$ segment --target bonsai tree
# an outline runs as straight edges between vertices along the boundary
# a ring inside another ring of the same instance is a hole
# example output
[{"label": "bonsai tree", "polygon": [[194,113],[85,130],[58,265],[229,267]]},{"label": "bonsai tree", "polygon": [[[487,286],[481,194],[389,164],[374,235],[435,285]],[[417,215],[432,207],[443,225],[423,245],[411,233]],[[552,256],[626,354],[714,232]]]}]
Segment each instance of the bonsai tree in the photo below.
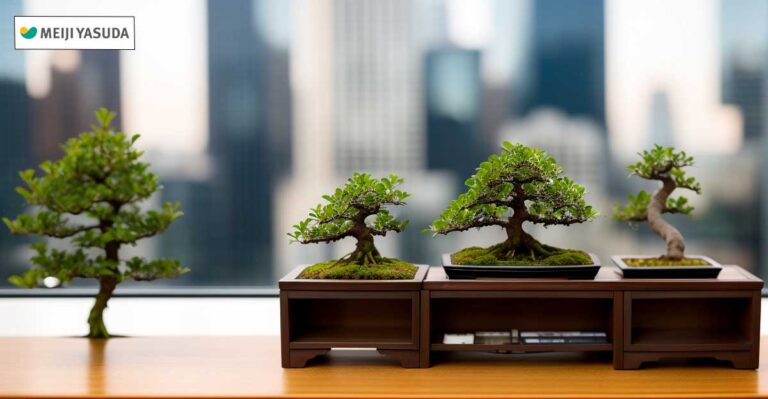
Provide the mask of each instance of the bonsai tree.
[{"label": "bonsai tree", "polygon": [[684,260],[685,242],[681,232],[662,218],[662,214],[683,214],[690,215],[694,208],[688,204],[688,199],[683,196],[672,198],[673,192],[678,188],[690,190],[698,194],[702,191],[700,185],[693,177],[687,177],[684,168],[694,165],[694,159],[683,151],[676,152],[673,148],[656,145],[650,150],[645,150],[640,153],[641,161],[626,167],[630,172],[629,176],[637,176],[644,179],[660,181],[661,187],[652,195],[643,190],[635,196],[629,195],[627,204],[623,208],[615,204],[614,219],[633,223],[647,221],[652,230],[666,241],[667,251],[663,259],[674,261],[680,261]]},{"label": "bonsai tree", "polygon": [[593,260],[584,252],[557,248],[542,244],[523,230],[526,222],[547,226],[554,225],[568,225],[585,222],[595,217],[598,213],[584,201],[585,188],[562,175],[563,171],[554,158],[541,150],[504,141],[501,154],[493,154],[477,168],[477,172],[466,181],[467,191],[454,200],[432,224],[429,229],[434,235],[492,226],[502,227],[506,234],[506,240],[489,248],[471,247],[453,254],[452,259],[455,264],[496,265],[574,265],[591,264]]},{"label": "bonsai tree", "polygon": [[355,249],[340,259],[321,263],[308,268],[302,273],[301,278],[376,279],[411,278],[417,269],[414,265],[394,259],[383,257],[374,245],[374,236],[384,236],[389,232],[400,232],[407,226],[407,220],[399,221],[390,212],[387,206],[398,206],[405,205],[404,200],[411,195],[398,189],[404,180],[393,174],[378,180],[367,173],[355,173],[342,188],[337,188],[334,193],[322,197],[327,203],[318,205],[311,210],[308,217],[293,226],[294,231],[288,234],[293,242],[305,244],[334,242],[352,236],[356,241]]},{"label": "bonsai tree", "polygon": [[35,266],[20,276],[11,276],[9,281],[17,286],[30,288],[38,286],[45,277],[54,277],[65,284],[76,278],[96,279],[99,283],[99,290],[88,318],[89,338],[110,338],[109,333],[104,323],[103,313],[117,285],[126,280],[148,281],[160,278],[174,278],[186,272],[177,260],[167,259],[147,260],[137,257],[126,260],[120,258],[120,249],[125,245],[134,245],[140,240],[164,232],[174,220],[182,215],[177,204],[165,203],[160,211],[142,211],[137,205],[160,189],[157,177],[148,170],[148,164],[140,161],[142,153],[133,146],[139,136],[116,132],[111,123],[116,114],[102,107],[95,113],[98,124],[92,126],[92,130],[70,139],[62,147],[65,155],[56,162],[45,161],[40,166],[41,176],[31,169],[19,172],[25,186],[15,189],[31,207],[31,212],[19,215],[13,220],[2,218],[13,234],[35,235],[68,240],[73,249],[49,249],[45,240],[32,245],[36,253],[30,260]]}]

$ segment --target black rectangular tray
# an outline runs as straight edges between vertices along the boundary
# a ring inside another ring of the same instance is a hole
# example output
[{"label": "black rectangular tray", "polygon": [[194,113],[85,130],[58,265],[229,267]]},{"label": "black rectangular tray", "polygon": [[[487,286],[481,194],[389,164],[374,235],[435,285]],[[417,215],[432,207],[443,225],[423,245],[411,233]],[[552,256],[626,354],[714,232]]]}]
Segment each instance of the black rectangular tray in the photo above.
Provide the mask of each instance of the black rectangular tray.
[{"label": "black rectangular tray", "polygon": [[502,278],[557,278],[577,280],[585,280],[594,279],[600,268],[600,263],[599,259],[595,254],[589,253],[594,264],[587,265],[545,266],[506,266],[484,265],[456,265],[452,264],[450,254],[443,254],[442,258],[443,268],[450,279]]},{"label": "black rectangular tray", "polygon": [[723,267],[719,263],[708,257],[699,255],[687,255],[686,258],[696,258],[704,260],[710,263],[710,266],[674,266],[666,267],[662,266],[644,267],[635,267],[626,265],[622,258],[652,258],[655,256],[629,255],[615,255],[610,258],[620,269],[624,278],[638,278],[661,279],[668,278],[672,279],[679,278],[717,278]]}]

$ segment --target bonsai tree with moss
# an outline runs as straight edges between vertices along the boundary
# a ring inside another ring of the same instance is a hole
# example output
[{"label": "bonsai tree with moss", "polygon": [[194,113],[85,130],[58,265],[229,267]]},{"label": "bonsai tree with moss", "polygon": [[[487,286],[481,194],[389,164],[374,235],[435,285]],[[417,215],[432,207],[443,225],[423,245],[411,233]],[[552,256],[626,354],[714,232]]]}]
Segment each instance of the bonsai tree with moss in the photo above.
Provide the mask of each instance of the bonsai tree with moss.
[{"label": "bonsai tree with moss", "polygon": [[692,177],[687,177],[684,168],[694,165],[694,158],[687,155],[685,151],[675,151],[674,148],[656,145],[650,150],[645,150],[639,153],[641,160],[627,167],[630,172],[629,176],[636,176],[648,180],[657,180],[662,186],[652,195],[646,191],[640,191],[636,196],[628,195],[628,202],[623,208],[619,205],[615,204],[614,219],[631,223],[648,222],[651,229],[665,240],[667,248],[666,255],[661,257],[662,263],[668,263],[684,265],[707,265],[705,261],[697,259],[684,259],[685,241],[680,231],[663,219],[662,214],[681,214],[690,215],[694,208],[688,204],[688,199],[683,196],[672,198],[673,192],[677,189],[686,189],[699,194],[701,190],[700,184]]},{"label": "bonsai tree with moss", "polygon": [[117,114],[101,107],[95,114],[98,124],[92,126],[92,130],[70,139],[62,147],[65,155],[56,162],[45,161],[40,166],[41,176],[32,169],[19,172],[25,186],[15,189],[31,207],[30,213],[21,214],[14,219],[2,218],[13,234],[34,235],[67,240],[73,249],[48,248],[46,240],[32,245],[36,253],[30,260],[35,266],[20,276],[11,276],[9,280],[14,285],[31,288],[39,285],[45,277],[54,277],[65,284],[76,278],[96,279],[99,283],[99,290],[88,318],[89,338],[110,338],[109,333],[104,323],[103,313],[117,285],[126,280],[148,281],[160,278],[174,278],[186,272],[177,260],[167,259],[146,260],[136,256],[123,261],[120,256],[121,248],[165,231],[174,220],[182,215],[177,204],[165,203],[160,211],[142,211],[137,205],[160,189],[157,177],[148,170],[149,164],[139,161],[143,153],[133,147],[139,135],[130,136],[115,130],[110,123]]},{"label": "bonsai tree with moss", "polygon": [[318,205],[311,210],[308,217],[293,226],[294,231],[288,234],[293,242],[305,244],[334,242],[352,236],[356,241],[355,250],[339,259],[314,265],[304,270],[299,278],[370,279],[411,279],[417,268],[412,264],[394,259],[383,257],[374,245],[374,236],[384,236],[389,232],[400,232],[407,226],[407,220],[397,220],[390,212],[388,207],[405,205],[404,201],[410,194],[397,188],[403,183],[403,179],[393,174],[380,179],[374,178],[369,173],[355,173],[343,187],[336,189],[334,193],[322,197],[327,203]]},{"label": "bonsai tree with moss", "polygon": [[506,240],[488,248],[471,247],[452,254],[453,264],[482,265],[579,265],[592,264],[592,259],[583,251],[563,249],[542,244],[524,230],[525,222],[547,226],[580,223],[593,219],[598,213],[584,201],[585,188],[563,175],[563,171],[554,158],[543,151],[517,143],[503,142],[501,154],[493,154],[479,165],[475,174],[466,180],[467,191],[454,200],[431,225],[429,230],[435,235],[491,226],[501,227],[506,232]]}]

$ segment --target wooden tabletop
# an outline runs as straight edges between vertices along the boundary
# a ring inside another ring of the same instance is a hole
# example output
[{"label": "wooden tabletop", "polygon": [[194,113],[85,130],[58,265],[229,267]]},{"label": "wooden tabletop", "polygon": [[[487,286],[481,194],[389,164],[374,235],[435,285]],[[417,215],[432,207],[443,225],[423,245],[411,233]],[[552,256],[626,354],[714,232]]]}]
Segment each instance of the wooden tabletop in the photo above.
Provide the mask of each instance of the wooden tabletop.
[{"label": "wooden tabletop", "polygon": [[602,266],[594,279],[581,280],[531,278],[520,279],[498,278],[480,278],[473,280],[450,280],[442,267],[431,267],[423,283],[423,289],[428,290],[507,290],[512,289],[521,291],[528,290],[649,290],[657,291],[662,290],[753,290],[762,289],[763,281],[740,266],[734,265],[725,265],[717,278],[683,279],[624,279],[620,270],[613,266]]},{"label": "wooden tabletop", "polygon": [[[262,397],[339,398],[360,397],[383,398],[561,398],[565,397],[596,398],[768,397],[768,373],[765,366],[759,371],[736,370],[711,363],[668,364],[635,371],[614,371],[610,359],[595,353],[502,355],[481,353],[446,354],[452,361],[439,362],[429,369],[402,369],[393,361],[366,351],[338,351],[304,369],[281,369],[279,337],[158,337],[152,338],[117,338],[107,341],[91,341],[80,338],[0,338],[0,397],[30,398],[51,397]],[[768,366],[768,353],[762,351],[762,364]],[[762,348],[768,348],[768,338],[764,338]]]}]

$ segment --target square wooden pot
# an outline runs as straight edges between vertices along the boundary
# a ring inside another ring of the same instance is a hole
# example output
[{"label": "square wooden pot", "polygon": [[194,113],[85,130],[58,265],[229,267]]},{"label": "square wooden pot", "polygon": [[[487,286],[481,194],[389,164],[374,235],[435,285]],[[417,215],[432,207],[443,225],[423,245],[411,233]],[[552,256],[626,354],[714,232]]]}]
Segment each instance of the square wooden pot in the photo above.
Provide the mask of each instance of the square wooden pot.
[{"label": "square wooden pot", "polygon": [[409,280],[354,280],[300,279],[296,277],[309,265],[303,265],[294,269],[279,281],[280,295],[282,364],[284,368],[304,367],[309,360],[334,348],[376,348],[379,353],[396,358],[403,367],[419,367],[420,309],[420,289],[429,267],[425,265],[417,265],[418,270],[414,278]]}]

